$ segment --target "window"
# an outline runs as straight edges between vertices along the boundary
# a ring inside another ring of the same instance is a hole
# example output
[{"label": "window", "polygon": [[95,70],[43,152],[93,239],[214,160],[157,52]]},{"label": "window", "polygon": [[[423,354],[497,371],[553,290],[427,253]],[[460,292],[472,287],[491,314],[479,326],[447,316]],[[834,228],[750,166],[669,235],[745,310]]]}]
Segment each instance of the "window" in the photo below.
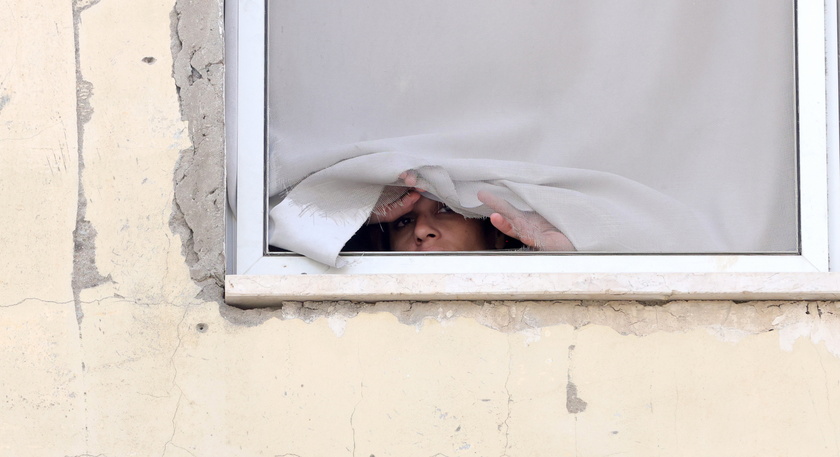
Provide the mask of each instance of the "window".
[{"label": "window", "polygon": [[[267,251],[266,151],[267,147],[266,85],[278,69],[266,64],[266,23],[276,22],[276,12],[282,9],[282,14],[295,14],[290,2],[271,2],[267,17],[265,1],[239,1],[226,4],[229,55],[228,62],[228,152],[237,165],[229,167],[229,178],[236,178],[236,184],[228,186],[233,192],[237,216],[229,255],[234,261],[231,270],[241,275],[284,275],[332,273],[347,275],[363,275],[380,273],[417,274],[490,274],[616,273],[829,272],[829,240],[838,230],[836,202],[839,167],[837,153],[837,61],[824,56],[836,56],[836,4],[832,1],[797,1],[757,2],[753,1],[725,2],[758,22],[763,14],[750,14],[750,8],[769,4],[790,14],[791,29],[775,39],[774,45],[789,43],[791,86],[780,93],[791,101],[775,105],[790,120],[788,142],[783,134],[763,143],[782,148],[797,166],[790,169],[797,173],[785,178],[798,205],[793,216],[783,228],[792,232],[789,241],[765,250],[753,248],[684,253],[678,249],[667,252],[634,254],[610,252],[593,252],[569,254],[522,252],[445,253],[408,255],[404,253],[348,253],[341,256],[349,263],[342,268],[334,268],[298,255],[270,255]],[[712,188],[727,184],[733,189],[749,189],[751,178],[735,183],[714,182]],[[294,120],[296,113],[271,110],[268,119]],[[290,21],[311,25],[326,35],[328,29],[319,29],[310,16],[306,21],[290,16]],[[621,17],[621,11],[613,11],[614,18],[603,19],[600,28]],[[341,40],[341,30],[320,40]],[[352,90],[352,80],[335,90]],[[761,165],[752,163],[741,169],[760,169]],[[738,97],[739,92],[732,92],[720,98]],[[677,90],[674,97],[691,96]],[[641,119],[639,123],[668,121]],[[334,80],[323,83],[328,87],[336,85]],[[306,14],[317,14],[317,8],[311,8]],[[830,247],[836,252],[839,244],[835,241]],[[762,21],[754,26],[760,30],[764,25]],[[643,146],[641,138],[631,139]],[[359,2],[369,6],[377,2]],[[712,163],[705,171],[714,171]],[[290,47],[285,54],[294,54]]]}]

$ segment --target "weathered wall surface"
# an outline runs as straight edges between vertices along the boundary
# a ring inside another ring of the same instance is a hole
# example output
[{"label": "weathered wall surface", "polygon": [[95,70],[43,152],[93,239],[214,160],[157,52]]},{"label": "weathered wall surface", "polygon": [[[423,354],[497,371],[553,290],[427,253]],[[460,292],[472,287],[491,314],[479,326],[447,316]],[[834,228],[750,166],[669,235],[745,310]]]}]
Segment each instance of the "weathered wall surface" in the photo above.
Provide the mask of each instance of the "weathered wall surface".
[{"label": "weathered wall surface", "polygon": [[219,304],[222,269],[221,51],[219,5],[211,1],[41,1],[0,0],[0,168],[3,261],[0,265],[0,456],[455,456],[840,455],[840,310],[835,302],[677,302],[665,304],[560,302],[436,303],[286,303],[281,310],[242,311]]}]

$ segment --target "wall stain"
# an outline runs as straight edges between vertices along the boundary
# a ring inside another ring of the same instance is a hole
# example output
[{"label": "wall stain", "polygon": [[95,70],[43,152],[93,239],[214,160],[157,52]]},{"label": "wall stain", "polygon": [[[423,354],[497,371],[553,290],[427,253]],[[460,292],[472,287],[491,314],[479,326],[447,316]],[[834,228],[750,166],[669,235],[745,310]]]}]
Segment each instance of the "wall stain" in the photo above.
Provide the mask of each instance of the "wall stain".
[{"label": "wall stain", "polygon": [[588,404],[578,396],[578,392],[576,384],[572,380],[572,373],[574,369],[574,365],[573,354],[576,346],[571,344],[568,348],[568,364],[566,394],[566,409],[571,414],[577,414],[585,411]]},{"label": "wall stain", "polygon": [[[84,317],[80,295],[82,290],[96,286],[110,280],[99,273],[95,263],[96,231],[91,222],[86,219],[87,200],[84,188],[84,144],[85,124],[90,121],[93,111],[90,101],[93,94],[93,85],[83,78],[81,70],[80,39],[81,13],[95,4],[100,0],[75,0],[72,6],[76,84],[76,111],[78,170],[78,187],[76,224],[73,232],[74,248],[71,284],[78,330],[80,348],[83,355],[85,350],[82,331],[82,321]],[[86,366],[83,359],[81,363],[82,381],[82,401],[84,412],[84,440],[86,449],[89,441],[87,387],[85,380]]]},{"label": "wall stain", "polygon": [[93,95],[93,85],[84,79],[81,70],[81,62],[79,38],[79,30],[81,23],[81,13],[85,10],[96,4],[98,0],[74,1],[73,8],[75,52],[77,119],[78,187],[78,198],[76,224],[73,233],[74,246],[73,269],[71,284],[75,303],[77,320],[80,327],[84,314],[81,307],[80,294],[83,289],[95,287],[110,280],[110,277],[103,277],[99,272],[95,263],[96,231],[91,222],[86,219],[87,200],[84,187],[84,144],[85,124],[90,121],[94,111],[89,101]]},{"label": "wall stain", "polygon": [[572,414],[576,414],[585,411],[588,404],[584,401],[578,397],[576,385],[569,379],[567,383],[567,393],[566,408],[568,412]]}]

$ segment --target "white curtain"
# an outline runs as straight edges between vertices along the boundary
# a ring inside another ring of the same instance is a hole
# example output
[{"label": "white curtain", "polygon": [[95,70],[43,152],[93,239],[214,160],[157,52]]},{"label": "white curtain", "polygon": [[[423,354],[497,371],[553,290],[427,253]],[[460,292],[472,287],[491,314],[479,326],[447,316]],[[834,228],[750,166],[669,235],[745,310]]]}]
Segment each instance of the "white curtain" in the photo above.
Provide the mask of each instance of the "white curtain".
[{"label": "white curtain", "polygon": [[334,266],[343,243],[363,224],[386,188],[405,170],[416,170],[429,193],[467,216],[485,216],[492,212],[476,199],[477,190],[490,190],[523,210],[535,210],[566,234],[579,251],[655,253],[793,251],[797,249],[793,0],[346,0],[271,0],[269,8],[269,64],[270,196],[270,243]]}]

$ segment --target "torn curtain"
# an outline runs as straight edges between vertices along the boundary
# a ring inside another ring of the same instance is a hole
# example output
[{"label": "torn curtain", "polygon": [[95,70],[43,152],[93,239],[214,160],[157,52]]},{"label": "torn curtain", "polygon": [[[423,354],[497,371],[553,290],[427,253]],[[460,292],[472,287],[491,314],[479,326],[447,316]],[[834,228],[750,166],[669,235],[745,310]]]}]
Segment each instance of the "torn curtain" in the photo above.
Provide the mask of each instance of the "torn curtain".
[{"label": "torn curtain", "polygon": [[490,215],[476,197],[478,190],[490,190],[522,210],[536,211],[563,232],[581,252],[690,253],[793,251],[797,245],[793,9],[791,0],[422,0],[352,0],[348,2],[275,0],[269,3],[268,76],[270,243],[330,265],[340,266],[339,250],[365,221],[376,204],[394,196],[381,194],[405,170],[416,170],[427,192],[469,218]]}]

